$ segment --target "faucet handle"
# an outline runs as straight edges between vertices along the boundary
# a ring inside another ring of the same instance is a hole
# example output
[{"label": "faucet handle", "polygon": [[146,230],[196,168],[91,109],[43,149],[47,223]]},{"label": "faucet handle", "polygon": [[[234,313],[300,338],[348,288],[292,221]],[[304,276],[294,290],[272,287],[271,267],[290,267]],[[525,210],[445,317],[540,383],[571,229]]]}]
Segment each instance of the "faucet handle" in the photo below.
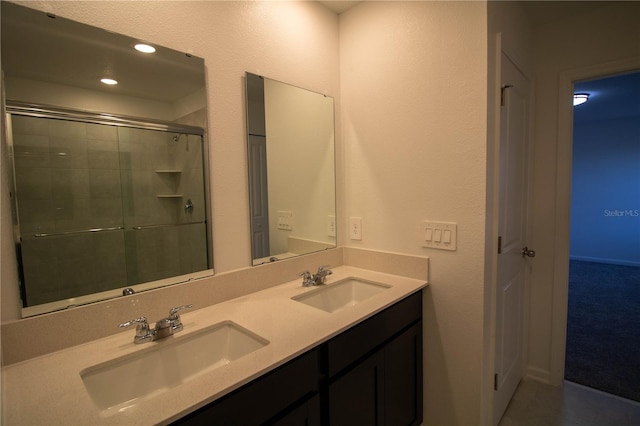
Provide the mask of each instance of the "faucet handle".
[{"label": "faucet handle", "polygon": [[325,284],[327,275],[331,275],[333,273],[331,269],[329,269],[331,265],[322,265],[318,267],[318,270],[315,276],[313,277],[314,285],[318,285]]},{"label": "faucet handle", "polygon": [[146,317],[142,316],[140,317],[132,320],[119,324],[119,327],[124,328],[128,327],[136,323],[140,324],[139,327],[141,326],[148,325]]},{"label": "faucet handle", "polygon": [[314,283],[314,279],[310,272],[308,271],[309,270],[298,273],[298,277],[299,276],[303,278],[303,286],[305,287],[312,286]]},{"label": "faucet handle", "polygon": [[148,323],[146,317],[143,316],[120,324],[119,327],[124,328],[128,327],[134,324],[137,324],[136,330],[136,334],[134,337],[134,343],[142,343],[149,339],[153,337],[152,333],[150,331]]},{"label": "faucet handle", "polygon": [[176,317],[180,317],[176,314],[180,311],[186,309],[191,309],[193,306],[193,304],[188,304],[190,305],[186,305],[178,307],[174,307],[170,309],[170,319],[175,319]]},{"label": "faucet handle", "polygon": [[183,330],[183,325],[179,316],[178,312],[185,309],[190,309],[194,306],[191,304],[178,307],[174,307],[170,309],[169,317],[167,318],[171,323],[171,327],[173,332],[177,332]]}]

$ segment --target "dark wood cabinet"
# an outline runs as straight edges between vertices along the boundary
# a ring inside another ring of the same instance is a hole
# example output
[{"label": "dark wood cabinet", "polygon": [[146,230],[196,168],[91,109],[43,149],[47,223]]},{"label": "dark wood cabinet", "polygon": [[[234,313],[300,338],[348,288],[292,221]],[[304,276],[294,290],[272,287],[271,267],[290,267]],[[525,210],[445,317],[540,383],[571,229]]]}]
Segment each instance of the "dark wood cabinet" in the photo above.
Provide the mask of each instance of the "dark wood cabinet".
[{"label": "dark wood cabinet", "polygon": [[336,376],[329,385],[329,411],[330,425],[420,425],[422,421],[422,325],[421,320],[387,343],[381,348],[351,368]]},{"label": "dark wood cabinet", "polygon": [[332,426],[349,425],[420,425],[422,421],[422,292],[417,292],[271,372],[255,380],[226,396],[177,421],[174,425],[248,425],[311,426],[328,424]]},{"label": "dark wood cabinet", "polygon": [[423,405],[422,378],[423,374],[422,353],[422,322],[419,322],[391,341],[384,349],[384,370],[385,382],[384,403],[385,409],[384,416],[386,425],[418,425],[422,424]]},{"label": "dark wood cabinet", "polygon": [[[233,392],[186,416],[173,424],[178,425],[201,426],[222,425],[228,426],[274,424],[290,425],[297,424],[291,422],[293,418],[286,420],[285,416],[304,405],[308,400],[318,394],[319,378],[319,348],[311,350],[269,373],[253,381]],[[308,416],[316,418],[320,415],[309,410],[314,407],[310,405],[305,409],[309,411]]]},{"label": "dark wood cabinet", "polygon": [[382,351],[378,351],[348,370],[345,374],[338,377],[329,385],[329,424],[333,426],[370,425],[384,425],[384,359]]},{"label": "dark wood cabinet", "polygon": [[274,426],[319,426],[322,424],[320,406],[320,396],[317,394],[312,397],[307,399],[291,410],[283,413],[272,421],[267,423]]}]

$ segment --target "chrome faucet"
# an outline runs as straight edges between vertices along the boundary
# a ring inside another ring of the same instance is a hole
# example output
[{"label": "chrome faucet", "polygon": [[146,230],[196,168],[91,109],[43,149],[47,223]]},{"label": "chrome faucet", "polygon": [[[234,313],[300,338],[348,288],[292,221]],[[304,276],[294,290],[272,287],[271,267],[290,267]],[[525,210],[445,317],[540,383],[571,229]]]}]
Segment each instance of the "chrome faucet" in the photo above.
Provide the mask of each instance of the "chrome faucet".
[{"label": "chrome faucet", "polygon": [[297,275],[303,277],[303,287],[316,286],[321,285],[326,283],[326,279],[327,275],[331,275],[333,272],[329,269],[329,265],[323,265],[318,268],[317,274],[312,275],[309,271],[303,271]]},{"label": "chrome faucet", "polygon": [[134,337],[134,343],[138,344],[149,341],[153,341],[165,338],[183,329],[183,325],[178,314],[180,310],[193,308],[192,304],[171,308],[168,317],[158,320],[153,330],[151,330],[147,321],[146,317],[143,316],[121,324],[118,326],[123,328],[128,327],[137,323],[136,334]]}]

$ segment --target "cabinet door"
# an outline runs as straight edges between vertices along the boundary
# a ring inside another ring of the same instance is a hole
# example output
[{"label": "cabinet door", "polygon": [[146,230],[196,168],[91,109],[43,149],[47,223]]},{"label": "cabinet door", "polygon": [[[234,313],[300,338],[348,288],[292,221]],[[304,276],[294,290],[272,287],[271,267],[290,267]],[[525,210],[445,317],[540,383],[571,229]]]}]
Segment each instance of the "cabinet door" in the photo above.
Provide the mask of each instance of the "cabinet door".
[{"label": "cabinet door", "polygon": [[272,422],[267,423],[267,425],[280,426],[318,426],[321,424],[320,407],[320,400],[319,395],[316,395],[304,402],[292,411]]},{"label": "cabinet door", "polygon": [[349,370],[329,385],[329,417],[331,426],[375,425],[382,424],[384,417],[384,402],[383,398],[384,384],[384,357],[382,351],[378,351],[353,368]]},{"label": "cabinet door", "polygon": [[422,322],[418,322],[400,334],[381,349],[350,370],[339,376],[329,385],[329,410],[331,426],[338,425],[384,425],[397,426],[420,425],[422,421],[423,394],[422,389]]},{"label": "cabinet door", "polygon": [[385,384],[385,425],[420,425],[422,421],[423,402],[422,381],[423,368],[422,361],[422,322],[419,322],[401,334],[387,345],[384,350]]}]

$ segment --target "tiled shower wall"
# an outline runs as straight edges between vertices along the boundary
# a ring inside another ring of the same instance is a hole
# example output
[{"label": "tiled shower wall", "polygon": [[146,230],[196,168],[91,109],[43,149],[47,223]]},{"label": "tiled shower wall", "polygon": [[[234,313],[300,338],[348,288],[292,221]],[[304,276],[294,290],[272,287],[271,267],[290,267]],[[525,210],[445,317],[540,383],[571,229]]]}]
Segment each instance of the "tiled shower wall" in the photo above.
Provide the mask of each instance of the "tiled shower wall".
[{"label": "tiled shower wall", "polygon": [[[207,269],[207,260],[202,142],[199,136],[70,121],[14,115],[12,121],[17,206],[22,240],[22,255],[27,302],[29,306]],[[120,228],[112,231],[86,232],[96,228]],[[184,210],[188,198],[193,202],[193,209]]]},{"label": "tiled shower wall", "polygon": [[[122,171],[125,238],[127,247],[128,283],[145,282],[207,269],[205,211],[202,140],[200,136],[127,128],[119,128],[121,167]],[[192,209],[185,209],[187,201],[191,199]]]}]

